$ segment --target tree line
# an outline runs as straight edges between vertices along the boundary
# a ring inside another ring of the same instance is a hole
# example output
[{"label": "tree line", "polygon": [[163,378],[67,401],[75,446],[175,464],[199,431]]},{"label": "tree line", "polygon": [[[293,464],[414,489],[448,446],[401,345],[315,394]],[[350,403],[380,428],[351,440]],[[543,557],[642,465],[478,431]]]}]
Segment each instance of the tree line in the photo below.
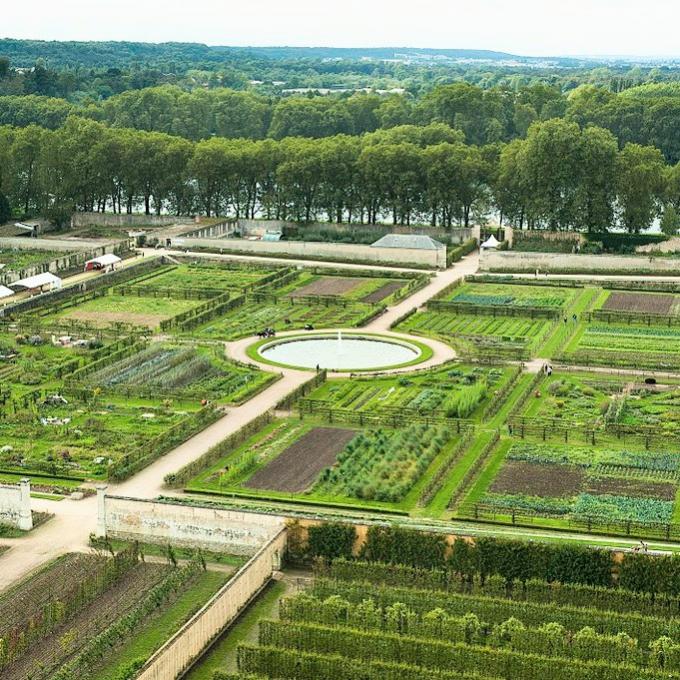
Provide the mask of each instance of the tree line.
[{"label": "tree line", "polygon": [[567,93],[552,85],[537,83],[512,89],[497,87],[487,89],[466,83],[436,86],[421,97],[404,94],[349,93],[344,95],[271,97],[255,92],[222,88],[189,90],[173,85],[130,89],[101,101],[76,103],[61,98],[32,95],[0,95],[0,124],[19,127],[34,124],[53,129],[61,126],[72,115],[90,118],[114,127],[160,132],[197,141],[214,137],[260,139],[294,137],[322,138],[340,134],[357,135],[407,124],[424,126],[433,123],[443,123],[462,132],[468,144],[484,145],[524,138],[533,123],[558,118],[577,123],[582,127],[593,125],[609,130],[618,140],[619,148],[631,143],[658,147],[668,162],[675,164],[680,160],[680,83],[648,84],[615,94],[605,88],[583,85]]},{"label": "tree line", "polygon": [[465,81],[483,88],[499,87],[512,92],[524,86],[540,83],[553,85],[565,93],[584,83],[602,86],[615,93],[645,83],[673,82],[679,78],[676,65],[641,65],[624,60],[602,62],[556,57],[550,60],[516,59],[509,65],[506,55],[468,50],[414,50],[403,49],[261,48],[210,47],[198,44],[176,43],[157,44],[122,42],[70,42],[0,39],[0,94],[36,94],[66,98],[77,103],[103,100],[123,91],[165,84],[175,84],[186,90],[227,87],[278,96],[287,88],[403,88],[416,99],[439,85]]},{"label": "tree line", "polygon": [[358,136],[340,135],[318,139],[299,137],[260,140],[213,138],[196,142],[163,133],[111,127],[86,118],[70,117],[55,131],[35,125],[19,128],[0,126],[0,199],[15,216],[44,214],[61,223],[74,211],[99,211],[191,214],[260,217],[301,221],[323,220],[367,224],[385,221],[401,224],[425,223],[446,227],[484,221],[497,214],[504,223],[521,227],[602,231],[618,225],[633,233],[646,228],[661,214],[670,231],[675,231],[680,200],[680,166],[669,166],[658,149],[630,143],[620,150],[615,137],[605,129],[555,119],[531,124],[526,137],[506,144],[467,145],[463,132],[440,122],[423,126],[403,125]]}]

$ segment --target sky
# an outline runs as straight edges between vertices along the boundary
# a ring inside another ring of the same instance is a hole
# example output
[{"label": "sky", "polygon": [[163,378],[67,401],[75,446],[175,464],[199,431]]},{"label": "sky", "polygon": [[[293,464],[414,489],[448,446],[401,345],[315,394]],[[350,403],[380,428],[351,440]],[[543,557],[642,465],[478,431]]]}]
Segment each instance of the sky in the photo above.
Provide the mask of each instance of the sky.
[{"label": "sky", "polygon": [[377,47],[382,46],[489,49],[524,55],[605,55],[680,56],[677,28],[680,23],[680,2],[674,0],[465,0],[261,0],[34,0],[27,2],[5,0],[0,10],[0,37],[54,40],[125,40],[150,42],[181,41],[217,45]]}]

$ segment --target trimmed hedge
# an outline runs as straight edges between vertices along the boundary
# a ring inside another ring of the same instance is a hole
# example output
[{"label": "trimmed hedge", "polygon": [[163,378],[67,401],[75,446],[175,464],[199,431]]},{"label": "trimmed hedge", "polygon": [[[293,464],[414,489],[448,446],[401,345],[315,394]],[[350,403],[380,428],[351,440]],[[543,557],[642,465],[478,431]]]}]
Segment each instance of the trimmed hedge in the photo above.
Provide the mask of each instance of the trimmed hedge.
[{"label": "trimmed hedge", "polygon": [[342,558],[351,559],[353,552],[353,548],[356,537],[356,532],[354,526],[340,523],[328,523],[310,527],[308,531],[308,546],[309,553],[312,558],[322,557],[328,560]]},{"label": "trimmed hedge", "polygon": [[593,608],[510,600],[504,597],[494,597],[453,593],[404,587],[390,587],[358,582],[344,582],[318,578],[311,592],[318,600],[336,596],[353,603],[359,603],[370,598],[377,606],[385,608],[398,601],[415,612],[423,614],[439,608],[451,616],[464,616],[471,613],[487,624],[499,624],[516,617],[528,627],[539,627],[547,621],[558,623],[568,629],[576,631],[589,626],[600,634],[616,634],[623,630],[638,640],[641,646],[646,646],[664,636],[668,636],[675,640],[680,636],[680,619],[646,616],[636,613],[621,613]]},{"label": "trimmed hedge", "polygon": [[[627,553],[620,564],[616,564],[612,551],[573,544],[556,544],[487,537],[480,537],[471,542],[458,538],[449,544],[446,534],[426,532],[401,527],[373,525],[369,527],[366,539],[358,557],[362,561],[454,573],[470,579],[477,575],[482,582],[494,575],[500,576],[509,584],[515,581],[526,583],[537,580],[548,583],[574,584],[602,588],[620,587],[629,591],[673,598],[680,597],[680,555],[656,556],[633,553]],[[349,557],[330,536],[339,536],[337,525],[328,524],[315,528],[317,537],[313,556],[331,561],[339,557]],[[356,535],[354,525],[346,524],[345,543],[354,542]]]},{"label": "trimmed hedge", "polygon": [[[242,673],[253,673],[260,676],[289,680],[317,680],[331,678],[335,680],[465,680],[469,679],[484,680],[481,676],[457,671],[444,671],[432,670],[400,663],[387,663],[375,660],[366,661],[348,659],[339,655],[312,653],[269,647],[256,647],[249,644],[238,647],[238,666]],[[223,680],[231,676],[218,671],[213,676],[213,680]]]},{"label": "trimmed hedge", "polygon": [[[343,581],[359,581],[394,587],[414,587],[432,590],[509,598],[514,600],[570,606],[589,607],[625,613],[636,612],[653,616],[674,616],[680,607],[680,603],[677,598],[666,598],[660,600],[649,593],[634,592],[620,587],[616,588],[578,584],[568,584],[540,579],[508,582],[505,577],[498,575],[489,576],[483,580],[469,568],[473,546],[460,542],[455,545],[468,546],[467,555],[457,550],[458,569],[421,569],[399,565],[343,559],[337,559],[330,566],[320,570],[323,575]],[[452,565],[454,555],[449,559]]]},{"label": "trimmed hedge", "polygon": [[476,239],[471,239],[454,248],[447,248],[447,266],[449,266],[453,263],[460,261],[465,256],[477,249],[477,243]]},{"label": "trimmed hedge", "polygon": [[403,564],[419,567],[432,568],[444,564],[447,544],[445,535],[428,533],[395,527],[370,526],[368,530],[367,539],[361,550],[360,559],[370,561]]},{"label": "trimmed hedge", "polygon": [[260,624],[260,644],[310,653],[340,654],[350,659],[361,659],[369,662],[378,660],[400,663],[441,671],[452,668],[471,673],[480,672],[485,676],[527,680],[625,680],[677,678],[677,674],[629,665],[611,664],[600,661],[583,661],[571,658],[549,657],[503,649],[417,638],[392,633],[364,631],[346,628],[300,623],[265,621]]}]

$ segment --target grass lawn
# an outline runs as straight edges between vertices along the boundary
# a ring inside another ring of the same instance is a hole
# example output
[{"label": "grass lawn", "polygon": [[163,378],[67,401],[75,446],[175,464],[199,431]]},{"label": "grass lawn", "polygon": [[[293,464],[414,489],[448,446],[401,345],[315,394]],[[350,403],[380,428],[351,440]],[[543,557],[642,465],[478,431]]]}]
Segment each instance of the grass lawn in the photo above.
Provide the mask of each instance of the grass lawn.
[{"label": "grass lawn", "polygon": [[229,575],[222,572],[207,571],[200,574],[196,580],[173,602],[163,609],[159,615],[150,618],[140,630],[136,631],[132,639],[128,640],[112,654],[105,659],[105,667],[89,676],[88,680],[117,680],[121,670],[138,659],[147,659],[167,640],[229,580]]},{"label": "grass lawn", "polygon": [[[152,329],[157,327],[161,321],[176,316],[201,304],[201,300],[185,300],[168,298],[125,296],[110,294],[87,301],[75,307],[70,307],[51,319],[58,321],[65,321],[74,320],[88,323],[96,327],[104,327],[118,323],[123,323]],[[45,323],[50,323],[50,317],[45,317]]]}]

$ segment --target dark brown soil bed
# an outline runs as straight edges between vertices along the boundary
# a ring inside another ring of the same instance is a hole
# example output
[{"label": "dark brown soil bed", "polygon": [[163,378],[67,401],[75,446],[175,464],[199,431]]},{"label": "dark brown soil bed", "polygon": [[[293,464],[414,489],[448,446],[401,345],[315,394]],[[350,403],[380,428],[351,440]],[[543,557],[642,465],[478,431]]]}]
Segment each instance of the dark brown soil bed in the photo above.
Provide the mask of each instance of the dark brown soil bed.
[{"label": "dark brown soil bed", "polygon": [[653,498],[670,501],[674,500],[677,488],[675,484],[666,482],[658,482],[629,478],[602,477],[595,479],[588,480],[587,489],[588,493],[596,494],[621,495],[636,497],[642,497]]},{"label": "dark brown soil bed", "polygon": [[361,301],[368,303],[378,303],[391,295],[403,286],[403,282],[397,281],[393,281],[385,284],[376,290],[363,297]]},{"label": "dark brown soil bed", "polygon": [[610,294],[602,308],[606,311],[641,313],[666,316],[672,313],[676,298],[672,295],[666,294],[650,294],[640,293],[618,292],[615,291]]},{"label": "dark brown soil bed", "polygon": [[517,461],[508,461],[502,467],[495,479],[490,489],[493,493],[522,494],[541,497],[567,497],[574,496],[581,490],[584,476],[582,470],[576,467],[556,465],[546,465]]},{"label": "dark brown soil bed", "polygon": [[309,431],[285,450],[276,458],[252,476],[244,485],[249,488],[289,492],[302,492],[311,486],[322,470],[334,464],[338,455],[355,435],[357,431],[341,428],[319,427]]}]

